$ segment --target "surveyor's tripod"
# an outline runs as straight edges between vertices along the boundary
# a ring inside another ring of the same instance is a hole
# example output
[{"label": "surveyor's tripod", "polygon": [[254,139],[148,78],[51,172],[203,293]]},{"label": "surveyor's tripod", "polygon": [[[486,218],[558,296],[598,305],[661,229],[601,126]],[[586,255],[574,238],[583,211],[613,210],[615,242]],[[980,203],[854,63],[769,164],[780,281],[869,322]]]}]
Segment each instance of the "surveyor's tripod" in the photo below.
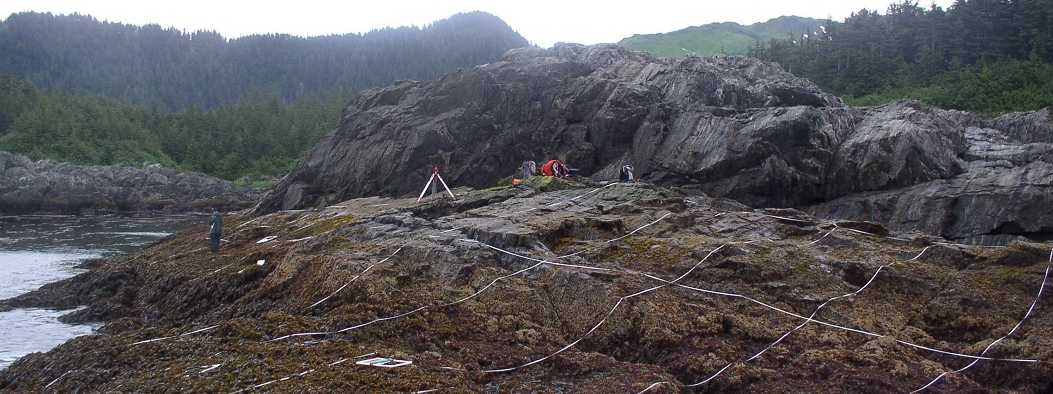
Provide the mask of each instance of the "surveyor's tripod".
[{"label": "surveyor's tripod", "polygon": [[424,196],[430,186],[432,191],[431,195],[434,196],[436,192],[436,183],[432,183],[437,179],[442,185],[449,194],[451,198],[455,200],[456,198],[452,192],[444,181],[439,174],[439,169],[436,165],[433,170],[433,172],[421,193],[418,198],[417,203],[419,203]]}]

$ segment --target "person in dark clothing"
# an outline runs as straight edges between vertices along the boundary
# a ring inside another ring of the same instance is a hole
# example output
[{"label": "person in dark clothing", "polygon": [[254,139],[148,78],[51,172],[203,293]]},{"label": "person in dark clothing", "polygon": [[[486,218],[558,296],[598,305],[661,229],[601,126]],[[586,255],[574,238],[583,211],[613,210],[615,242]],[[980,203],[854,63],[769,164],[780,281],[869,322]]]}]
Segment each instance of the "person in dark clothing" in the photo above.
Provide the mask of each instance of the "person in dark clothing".
[{"label": "person in dark clothing", "polygon": [[210,249],[212,253],[218,252],[220,245],[220,239],[222,231],[222,218],[218,211],[213,211],[213,212],[209,219],[210,231],[209,230],[210,245]]},{"label": "person in dark clothing", "polygon": [[630,165],[624,165],[620,171],[620,175],[619,182],[624,183],[634,183],[636,182],[633,176],[633,167]]}]

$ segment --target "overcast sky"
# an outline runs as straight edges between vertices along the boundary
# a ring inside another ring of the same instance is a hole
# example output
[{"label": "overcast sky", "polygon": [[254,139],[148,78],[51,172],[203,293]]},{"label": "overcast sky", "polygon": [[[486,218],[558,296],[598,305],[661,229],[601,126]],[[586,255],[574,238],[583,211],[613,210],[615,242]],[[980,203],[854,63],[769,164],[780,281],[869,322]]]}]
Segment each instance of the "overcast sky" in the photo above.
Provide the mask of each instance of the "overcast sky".
[{"label": "overcast sky", "polygon": [[[823,0],[801,1],[769,0],[650,0],[619,2],[608,1],[540,0],[447,0],[413,1],[389,0],[353,1],[279,0],[275,1],[177,0],[154,1],[78,0],[2,0],[0,4],[0,18],[6,19],[12,13],[27,11],[90,15],[99,20],[135,25],[156,24],[188,31],[213,30],[230,39],[253,34],[282,33],[305,37],[334,34],[361,33],[384,27],[416,26],[421,27],[461,12],[482,11],[498,16],[533,44],[548,48],[558,41],[588,44],[617,42],[634,34],[664,33],[714,22],[735,22],[746,25],[786,15],[790,15],[842,21],[853,12],[866,9],[884,14],[890,4],[903,1],[881,0]],[[918,0],[919,5],[926,7],[935,4],[947,10],[954,0]]]}]

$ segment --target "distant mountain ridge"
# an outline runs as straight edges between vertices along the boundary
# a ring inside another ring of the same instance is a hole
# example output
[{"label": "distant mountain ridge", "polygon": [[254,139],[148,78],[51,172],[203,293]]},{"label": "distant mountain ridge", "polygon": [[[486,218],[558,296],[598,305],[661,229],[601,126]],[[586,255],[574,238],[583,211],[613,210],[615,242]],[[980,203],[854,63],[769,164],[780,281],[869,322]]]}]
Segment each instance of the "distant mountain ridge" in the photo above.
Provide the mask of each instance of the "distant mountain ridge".
[{"label": "distant mountain ridge", "polygon": [[821,32],[821,28],[828,20],[791,16],[783,16],[763,22],[756,23],[746,26],[733,22],[712,23],[700,26],[690,27],[668,33],[648,34],[638,34],[621,40],[618,44],[635,51],[644,51],[660,57],[682,58],[690,52],[705,56],[723,53],[728,54],[745,54],[759,42],[766,45],[772,38],[782,39],[803,34],[813,34]]},{"label": "distant mountain ridge", "polygon": [[322,96],[335,90],[351,95],[365,88],[386,86],[399,79],[432,79],[454,70],[494,61],[510,49],[528,46],[529,42],[497,16],[482,12],[457,14],[424,27],[385,28],[366,33],[309,37],[305,38],[283,34],[253,35],[229,40],[213,31],[187,32],[154,24],[139,26],[100,21],[89,15],[23,12],[11,15],[0,23],[0,72],[7,72],[47,89],[62,89],[76,95],[100,94],[139,106],[178,111],[193,105],[208,109],[235,101],[256,89],[276,94],[288,102],[306,96]]}]

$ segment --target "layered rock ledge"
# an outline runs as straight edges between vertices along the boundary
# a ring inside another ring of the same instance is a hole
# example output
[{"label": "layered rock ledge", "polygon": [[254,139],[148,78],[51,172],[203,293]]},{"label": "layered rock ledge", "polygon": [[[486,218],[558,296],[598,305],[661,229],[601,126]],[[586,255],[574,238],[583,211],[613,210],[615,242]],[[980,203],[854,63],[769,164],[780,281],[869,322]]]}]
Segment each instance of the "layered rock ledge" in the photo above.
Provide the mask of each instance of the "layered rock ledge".
[{"label": "layered rock ledge", "polygon": [[[519,187],[498,187],[480,191],[457,190],[458,200],[369,198],[336,202],[322,209],[228,216],[222,252],[208,254],[203,226],[174,235],[133,255],[113,260],[76,277],[2,303],[1,307],[85,307],[65,317],[70,322],[105,321],[97,334],[73,339],[48,353],[27,355],[0,373],[0,390],[19,392],[478,392],[685,393],[830,392],[904,393],[927,386],[927,392],[1038,393],[1053,390],[1053,305],[1045,288],[1053,244],[1015,242],[1002,249],[955,245],[921,234],[890,231],[877,223],[821,220],[794,209],[753,209],[735,202],[651,186],[547,184],[532,178]],[[413,363],[387,368],[357,364],[375,356]]]},{"label": "layered rock ledge", "polygon": [[213,210],[237,210],[252,206],[261,192],[237,186],[230,182],[200,173],[178,171],[156,165],[81,166],[49,160],[33,161],[23,156],[0,151],[0,214],[116,214],[139,213],[180,213]]}]

